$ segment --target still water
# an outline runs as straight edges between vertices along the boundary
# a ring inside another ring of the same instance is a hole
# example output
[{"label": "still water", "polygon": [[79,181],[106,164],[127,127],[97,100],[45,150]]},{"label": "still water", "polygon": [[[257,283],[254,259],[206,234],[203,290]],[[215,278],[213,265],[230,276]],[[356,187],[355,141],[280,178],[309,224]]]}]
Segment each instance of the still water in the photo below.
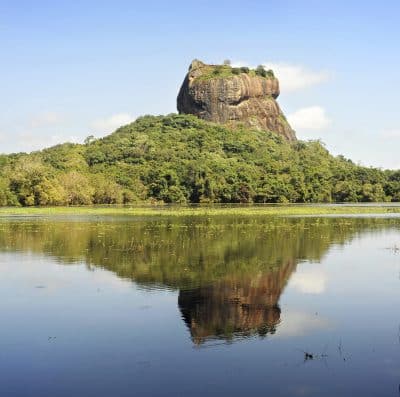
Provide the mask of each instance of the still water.
[{"label": "still water", "polygon": [[400,379],[400,218],[359,217],[345,218],[274,218],[261,216],[254,218],[99,218],[11,218],[0,221],[0,396],[234,396],[253,395],[294,396],[398,396]]}]

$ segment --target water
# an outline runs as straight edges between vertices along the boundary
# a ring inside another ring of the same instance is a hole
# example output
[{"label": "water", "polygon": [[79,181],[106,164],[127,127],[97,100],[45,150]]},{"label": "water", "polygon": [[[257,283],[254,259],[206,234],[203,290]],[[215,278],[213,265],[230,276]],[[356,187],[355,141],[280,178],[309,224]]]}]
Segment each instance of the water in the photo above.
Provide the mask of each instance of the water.
[{"label": "water", "polygon": [[400,379],[400,250],[400,218],[368,217],[350,218],[186,218],[138,219],[134,218],[12,219],[0,221],[0,396],[228,396],[259,395],[288,396],[398,396]]}]

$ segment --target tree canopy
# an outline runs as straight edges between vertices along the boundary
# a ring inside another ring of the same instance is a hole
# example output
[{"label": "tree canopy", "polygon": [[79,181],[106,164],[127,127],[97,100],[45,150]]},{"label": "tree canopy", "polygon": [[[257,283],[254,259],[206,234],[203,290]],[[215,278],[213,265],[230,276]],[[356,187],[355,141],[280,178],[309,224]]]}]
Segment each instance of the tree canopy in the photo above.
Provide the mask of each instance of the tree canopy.
[{"label": "tree canopy", "polygon": [[0,205],[63,205],[114,204],[153,201],[169,203],[269,203],[361,202],[400,201],[400,172],[360,166],[341,156],[333,157],[320,141],[299,141],[291,144],[272,132],[250,130],[243,127],[229,128],[198,119],[194,116],[173,114],[165,116],[145,116],[101,139],[89,138],[83,145],[67,143],[29,154],[0,155]]}]

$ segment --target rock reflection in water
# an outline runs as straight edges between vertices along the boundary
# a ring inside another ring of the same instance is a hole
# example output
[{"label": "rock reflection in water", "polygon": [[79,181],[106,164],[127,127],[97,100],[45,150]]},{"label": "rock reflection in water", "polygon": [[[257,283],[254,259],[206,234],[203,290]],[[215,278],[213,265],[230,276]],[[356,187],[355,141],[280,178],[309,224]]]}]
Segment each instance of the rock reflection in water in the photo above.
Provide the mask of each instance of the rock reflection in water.
[{"label": "rock reflection in water", "polygon": [[333,245],[344,245],[359,235],[390,228],[398,229],[398,219],[360,218],[317,218],[229,217],[215,218],[201,217],[195,219],[180,217],[174,219],[94,218],[69,221],[56,218],[52,219],[6,220],[0,221],[0,252],[28,252],[52,257],[60,264],[85,264],[88,269],[106,269],[122,279],[130,280],[143,289],[165,289],[179,291],[178,304],[183,318],[188,327],[194,343],[199,344],[211,339],[231,340],[240,337],[273,334],[283,320],[279,305],[279,299],[289,278],[300,261],[320,262]]},{"label": "rock reflection in water", "polygon": [[289,262],[276,269],[264,274],[259,274],[253,277],[227,279],[205,286],[188,290],[183,290],[179,292],[178,304],[184,320],[190,331],[193,343],[200,344],[212,339],[221,339],[230,340],[255,335],[264,336],[275,333],[280,320],[281,312],[279,305],[279,299],[288,279],[297,265],[293,262]]}]

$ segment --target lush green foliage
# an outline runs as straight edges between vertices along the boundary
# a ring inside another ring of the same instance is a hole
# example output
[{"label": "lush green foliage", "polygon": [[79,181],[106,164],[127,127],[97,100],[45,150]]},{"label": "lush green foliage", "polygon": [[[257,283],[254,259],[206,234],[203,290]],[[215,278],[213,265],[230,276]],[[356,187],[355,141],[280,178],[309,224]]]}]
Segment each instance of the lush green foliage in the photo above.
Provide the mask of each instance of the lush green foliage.
[{"label": "lush green foliage", "polygon": [[200,203],[204,202],[237,203],[296,202],[300,203],[329,202],[351,202],[398,201],[400,197],[400,171],[383,171],[379,169],[362,167],[342,157],[332,157],[319,141],[289,143],[273,133],[247,130],[243,128],[231,129],[201,120],[191,115],[145,116],[102,139],[88,139],[84,145],[72,144],[63,144],[39,152],[0,156],[0,205],[46,205],[113,204],[143,201],[160,201],[168,203]]},{"label": "lush green foliage", "polygon": [[202,73],[195,79],[198,81],[207,81],[211,79],[220,78],[227,78],[231,77],[235,75],[239,75],[243,73],[248,74],[253,77],[257,76],[262,77],[268,79],[275,79],[275,76],[272,70],[266,70],[261,64],[255,69],[251,69],[247,67],[233,67],[228,63],[224,63],[221,65],[205,65],[202,69]]},{"label": "lush green foliage", "polygon": [[267,70],[266,71],[263,65],[259,65],[255,70],[256,75],[263,76],[261,77],[275,78],[274,72],[271,69]]}]

